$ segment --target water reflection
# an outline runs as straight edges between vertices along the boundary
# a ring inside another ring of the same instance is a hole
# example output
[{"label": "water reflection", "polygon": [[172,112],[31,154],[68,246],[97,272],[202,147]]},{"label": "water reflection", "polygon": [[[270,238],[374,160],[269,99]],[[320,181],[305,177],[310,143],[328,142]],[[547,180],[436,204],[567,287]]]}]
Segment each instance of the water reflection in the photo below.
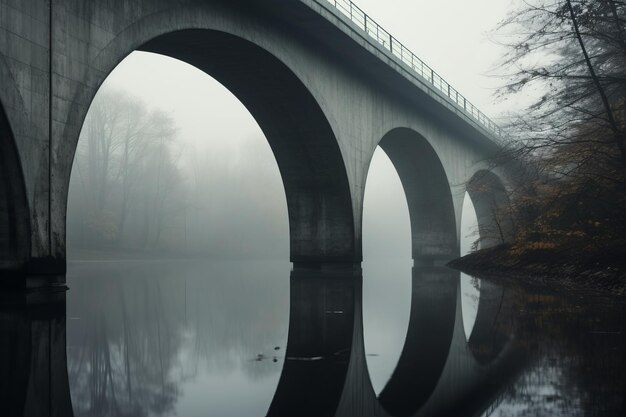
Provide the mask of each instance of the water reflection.
[{"label": "water reflection", "polygon": [[521,348],[532,355],[532,360],[518,379],[507,387],[497,405],[493,407],[492,414],[498,416],[533,416],[537,415],[564,416],[626,416],[626,304],[623,300],[595,297],[591,295],[571,296],[566,297],[534,290],[517,290],[508,301],[519,314],[516,331]]},{"label": "water reflection", "polygon": [[405,344],[410,319],[413,294],[412,261],[407,260],[392,262],[368,262],[363,264],[363,301],[362,313],[364,326],[363,330],[368,372],[370,376],[372,385],[378,396],[393,374]]},{"label": "water reflection", "polygon": [[455,271],[445,268],[412,268],[411,312],[407,335],[401,355],[395,370],[379,397],[380,403],[392,416],[411,416],[428,400],[441,375],[448,355],[453,334],[456,315],[457,293],[457,283],[455,279],[459,275]]},{"label": "water reflection", "polygon": [[[68,300],[68,360],[70,380],[75,415],[140,415],[144,416],[179,415],[258,415],[259,410],[267,410],[280,373],[286,342],[289,298],[288,265],[284,263],[261,263],[254,265],[227,262],[207,263],[158,262],[149,264],[133,263],[87,264],[75,265],[73,276],[68,278],[70,289]],[[246,392],[245,398],[239,398],[242,391]]]},{"label": "water reflection", "polygon": [[334,416],[340,400],[347,374],[352,349],[356,307],[360,295],[361,281],[360,271],[350,270],[327,271],[293,270],[291,280],[290,324],[286,362],[268,416]]},{"label": "water reflection", "polygon": [[460,288],[462,299],[462,310],[464,329],[467,340],[471,335],[476,319],[480,297],[480,280],[464,273],[460,273]]},{"label": "water reflection", "polygon": [[626,353],[624,304],[612,300],[566,297],[481,283],[475,325],[468,342],[464,329],[461,286],[458,273],[444,268],[412,268],[408,323],[397,363],[379,395],[374,390],[368,367],[363,330],[371,327],[366,338],[377,338],[376,327],[364,320],[361,271],[355,268],[327,270],[290,270],[287,264],[260,263],[128,262],[73,265],[66,307],[65,294],[0,296],[0,398],[3,416],[69,416],[73,415],[106,416],[199,415],[343,416],[588,415],[622,415],[624,408]]},{"label": "water reflection", "polygon": [[19,294],[0,294],[0,414],[4,416],[71,416],[72,412],[67,375],[65,345],[66,316],[65,311],[65,291],[51,293]]}]

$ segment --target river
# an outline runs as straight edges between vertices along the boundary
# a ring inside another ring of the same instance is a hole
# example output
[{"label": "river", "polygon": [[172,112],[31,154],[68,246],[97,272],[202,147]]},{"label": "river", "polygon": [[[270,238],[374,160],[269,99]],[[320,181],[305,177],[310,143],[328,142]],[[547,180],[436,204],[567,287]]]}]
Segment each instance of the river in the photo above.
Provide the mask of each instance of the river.
[{"label": "river", "polygon": [[126,260],[122,261],[76,261],[68,264],[67,291],[55,301],[2,302],[2,367],[11,380],[0,385],[3,402],[14,415],[44,415],[47,408],[76,416],[394,416],[451,415],[536,416],[599,416],[624,415],[626,387],[626,306],[618,300],[581,295],[560,295],[520,288],[506,288],[466,276],[445,267],[414,268],[409,260],[366,261],[361,269],[331,268],[320,270],[293,269],[288,262],[260,261]]}]

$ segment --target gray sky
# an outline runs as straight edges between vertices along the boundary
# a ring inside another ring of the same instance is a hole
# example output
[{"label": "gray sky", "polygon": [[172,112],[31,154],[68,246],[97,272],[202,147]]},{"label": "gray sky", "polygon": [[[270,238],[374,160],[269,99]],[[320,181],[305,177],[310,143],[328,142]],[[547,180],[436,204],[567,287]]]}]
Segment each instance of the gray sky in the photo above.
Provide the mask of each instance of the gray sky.
[{"label": "gray sky", "polygon": [[516,2],[512,0],[448,0],[444,1],[420,0],[388,0],[383,2],[376,0],[357,0],[356,3],[375,20],[456,88],[490,117],[495,117],[503,111],[493,100],[492,93],[501,81],[487,75],[493,72],[494,65],[503,51],[491,38],[490,34]]},{"label": "gray sky", "polygon": [[[250,169],[255,164],[273,163],[273,155],[254,119],[239,101],[226,89],[206,74],[187,64],[165,57],[136,51],[123,61],[109,77],[103,87],[123,90],[142,99],[151,106],[167,111],[175,120],[188,155],[211,153],[216,158],[231,162],[235,167],[244,162]],[[489,116],[495,118],[507,109],[494,101],[493,92],[501,81],[489,75],[502,52],[501,48],[489,39],[489,34],[504,17],[512,4],[512,0],[458,0],[438,1],[412,0],[358,0],[357,4]],[[400,182],[388,158],[379,149],[372,163],[367,186],[364,225],[364,249],[366,254],[378,253],[410,258],[410,241],[408,212]],[[262,181],[273,184],[270,188],[274,194],[266,197],[284,202],[278,170],[274,163],[275,169]],[[245,179],[231,176],[227,179],[235,189],[241,188]],[[251,147],[257,150],[254,160],[241,161],[251,154],[244,149]],[[286,208],[283,203],[279,210],[284,211],[285,229],[287,224]],[[378,236],[377,242],[368,241],[368,236]],[[223,196],[224,204],[228,204],[228,196]],[[396,219],[392,224],[383,219]]]}]

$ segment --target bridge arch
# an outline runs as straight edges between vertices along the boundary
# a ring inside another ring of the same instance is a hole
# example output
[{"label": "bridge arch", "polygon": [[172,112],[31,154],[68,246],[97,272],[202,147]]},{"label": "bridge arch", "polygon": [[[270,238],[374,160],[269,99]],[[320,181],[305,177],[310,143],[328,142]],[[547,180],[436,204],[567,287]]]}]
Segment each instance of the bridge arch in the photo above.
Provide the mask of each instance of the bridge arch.
[{"label": "bridge arch", "polygon": [[352,263],[361,261],[360,248],[356,243],[351,194],[344,162],[334,133],[322,109],[307,87],[290,68],[272,53],[254,41],[229,32],[211,27],[198,27],[193,15],[182,13],[190,18],[190,22],[180,24],[176,30],[165,30],[169,25],[160,25],[163,15],[149,23],[142,21],[137,23],[134,30],[128,29],[99,54],[94,64],[105,68],[102,77],[79,93],[80,99],[75,102],[74,109],[79,116],[76,124],[67,124],[63,134],[65,139],[62,154],[66,162],[59,165],[65,181],[61,184],[64,205],[58,208],[61,213],[66,213],[71,163],[84,117],[99,85],[123,58],[136,49],[165,55],[185,62],[209,74],[233,93],[251,113],[266,136],[279,167],[286,195],[289,220],[291,261],[299,264]]},{"label": "bridge arch", "polygon": [[15,142],[14,135],[2,103],[0,103],[0,270],[21,271],[25,266],[30,254],[30,221],[28,203],[22,169]]},{"label": "bridge arch", "polygon": [[492,247],[507,242],[511,239],[513,231],[513,224],[508,211],[509,203],[509,198],[504,183],[497,174],[489,170],[478,170],[470,179],[466,185],[466,190],[473,203],[478,223],[479,245],[482,248]]},{"label": "bridge arch", "polygon": [[444,263],[458,255],[455,214],[451,190],[445,170],[438,155],[426,138],[414,130],[404,127],[399,127],[391,130],[384,135],[378,144],[391,160],[401,181],[407,201],[411,226],[412,256],[416,265],[430,265]]}]

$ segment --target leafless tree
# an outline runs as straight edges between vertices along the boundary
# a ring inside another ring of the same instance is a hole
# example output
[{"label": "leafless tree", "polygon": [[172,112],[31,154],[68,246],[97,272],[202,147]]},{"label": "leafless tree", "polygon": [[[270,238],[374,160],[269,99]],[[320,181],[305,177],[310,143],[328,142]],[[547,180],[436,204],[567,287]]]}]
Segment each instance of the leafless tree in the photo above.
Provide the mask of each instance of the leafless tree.
[{"label": "leafless tree", "polygon": [[624,236],[626,221],[623,208],[626,200],[626,3],[618,0],[528,0],[498,26],[498,36],[509,48],[499,70],[508,73],[506,85],[499,91],[501,95],[528,95],[537,97],[522,115],[514,116],[508,128],[510,140],[506,148],[507,160],[516,159],[522,162],[511,210],[523,232],[520,239],[553,245],[578,239],[604,243]]}]

